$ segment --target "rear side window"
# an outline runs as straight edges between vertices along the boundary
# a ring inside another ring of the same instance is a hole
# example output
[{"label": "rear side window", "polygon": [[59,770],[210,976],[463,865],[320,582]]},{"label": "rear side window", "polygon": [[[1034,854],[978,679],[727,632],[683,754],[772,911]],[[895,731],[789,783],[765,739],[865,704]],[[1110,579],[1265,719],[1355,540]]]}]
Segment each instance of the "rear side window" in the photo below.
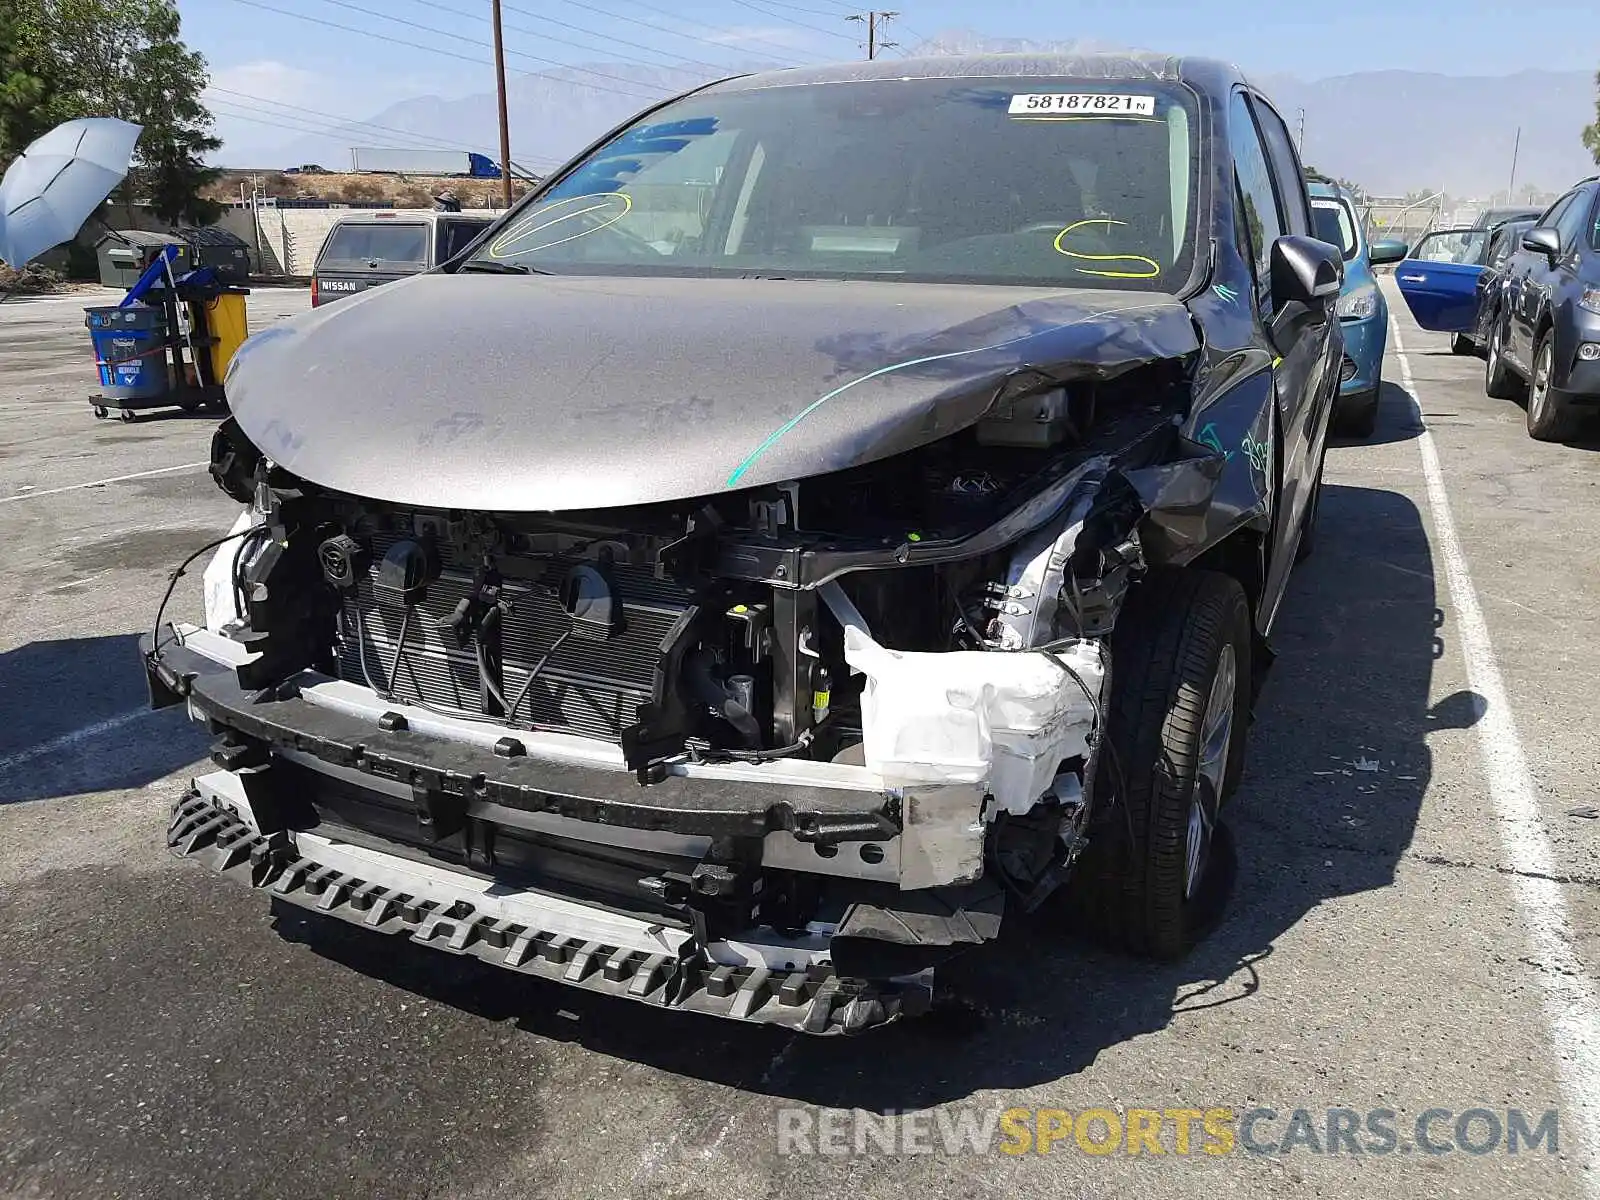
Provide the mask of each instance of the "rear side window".
[{"label": "rear side window", "polygon": [[1235,229],[1242,248],[1248,247],[1248,257],[1254,261],[1258,290],[1265,301],[1270,283],[1270,248],[1284,232],[1284,222],[1279,210],[1270,167],[1244,95],[1236,92],[1233,97],[1230,115],[1230,144],[1238,187],[1242,228]]},{"label": "rear side window", "polygon": [[1576,250],[1580,245],[1585,234],[1589,232],[1590,197],[1578,192],[1567,207],[1557,218],[1555,226],[1559,233],[1561,248],[1564,253]]},{"label": "rear side window", "polygon": [[1281,204],[1288,232],[1304,235],[1311,233],[1312,227],[1302,168],[1283,120],[1270,106],[1257,98],[1251,102],[1278,182]]},{"label": "rear side window", "polygon": [[421,224],[409,223],[340,223],[331,233],[318,261],[319,268],[329,265],[425,268],[427,260],[427,227]]},{"label": "rear side window", "polygon": [[438,240],[439,246],[438,261],[443,262],[453,258],[470,244],[486,226],[486,222],[464,221],[440,221]]}]

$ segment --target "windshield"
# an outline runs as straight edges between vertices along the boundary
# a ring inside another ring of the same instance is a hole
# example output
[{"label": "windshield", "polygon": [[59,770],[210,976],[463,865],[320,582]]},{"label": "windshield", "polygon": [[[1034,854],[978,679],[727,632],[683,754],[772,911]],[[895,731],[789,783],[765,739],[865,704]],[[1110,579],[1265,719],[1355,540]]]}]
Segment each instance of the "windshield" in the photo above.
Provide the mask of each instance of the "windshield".
[{"label": "windshield", "polygon": [[535,201],[516,211],[475,258],[554,272],[711,275],[732,274],[1173,289],[1186,280],[1193,257],[1197,140],[1189,93],[1170,85],[1027,79],[922,79],[779,87],[698,95],[671,104],[611,140]]},{"label": "windshield", "polygon": [[334,265],[387,266],[425,266],[427,257],[426,244],[427,226],[415,223],[361,223],[352,222],[338,224],[331,233],[319,259],[318,267]]},{"label": "windshield", "polygon": [[1354,219],[1348,207],[1343,202],[1312,202],[1317,238],[1341,248],[1344,259],[1349,260],[1356,258],[1359,248]]}]

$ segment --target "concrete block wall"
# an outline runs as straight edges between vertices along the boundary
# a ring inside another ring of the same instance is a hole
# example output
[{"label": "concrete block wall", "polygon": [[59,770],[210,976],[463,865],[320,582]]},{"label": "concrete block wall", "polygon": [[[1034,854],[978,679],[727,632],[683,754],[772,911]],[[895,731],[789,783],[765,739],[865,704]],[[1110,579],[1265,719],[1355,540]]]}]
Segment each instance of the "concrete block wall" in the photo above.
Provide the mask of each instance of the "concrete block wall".
[{"label": "concrete block wall", "polygon": [[246,209],[229,209],[220,223],[240,236],[250,245],[253,255],[259,245],[259,273],[266,275],[280,275],[305,278],[311,275],[317,254],[330,229],[342,217],[361,210],[277,208],[265,207],[254,212]]}]

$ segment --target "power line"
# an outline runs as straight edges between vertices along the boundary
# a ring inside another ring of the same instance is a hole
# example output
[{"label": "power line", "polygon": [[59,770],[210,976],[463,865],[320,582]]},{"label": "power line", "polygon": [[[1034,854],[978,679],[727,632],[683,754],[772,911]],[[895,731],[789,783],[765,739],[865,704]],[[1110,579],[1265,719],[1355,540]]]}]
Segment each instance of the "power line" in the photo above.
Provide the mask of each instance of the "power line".
[{"label": "power line", "polygon": [[[262,116],[242,111],[233,111],[228,108],[215,108],[215,115],[227,120],[236,120],[297,133],[303,135],[336,136],[336,129],[320,128],[300,118],[288,114],[272,113],[268,116]],[[445,151],[445,147],[412,145],[396,147],[400,149],[440,153]],[[465,152],[465,147],[451,147],[453,152]],[[274,120],[270,118],[279,116],[283,120]],[[217,102],[225,105],[231,102]]]},{"label": "power line", "polygon": [[[291,114],[271,110],[258,114],[255,110],[233,111],[244,107],[238,100],[215,100],[212,104],[227,106],[217,110],[223,117],[268,124],[263,118],[277,118],[279,122],[296,122],[298,125],[278,124],[280,128],[327,137],[381,137],[411,143],[397,148],[456,152],[473,151],[489,154],[487,146],[481,143],[460,143],[372,122],[366,122],[336,114],[211,85],[207,90],[259,104],[294,110]],[[542,165],[557,165],[556,161],[542,156],[526,156],[529,161]]]},{"label": "power line", "polygon": [[735,3],[772,18],[826,35],[841,38],[848,41],[854,41],[849,34],[796,20],[783,14],[761,6],[753,0],[734,0]]},{"label": "power line", "polygon": [[[617,54],[608,46],[576,41],[543,31],[502,22],[503,31],[519,33],[545,41],[554,42],[587,51],[604,53],[614,60],[659,70],[685,70],[678,64],[688,63],[714,71],[723,69],[715,64],[698,62],[657,50],[652,47],[615,38],[608,39],[619,45],[628,46],[677,60],[671,63],[657,63]],[[504,11],[523,15],[566,29],[604,39],[609,35],[508,5],[502,5]],[[432,0],[414,0],[414,2],[436,11],[482,21],[490,21],[489,17],[437,3]]]},{"label": "power line", "polygon": [[[262,112],[245,108],[232,101],[212,101],[209,106],[216,116],[229,120],[238,120],[305,134],[328,137],[371,137],[371,133],[319,123],[303,116],[273,111]],[[434,153],[465,153],[469,146],[417,141],[407,145],[401,145],[394,148]],[[408,141],[387,133],[390,141]]]},{"label": "power line", "polygon": [[372,31],[281,8],[255,0],[232,0],[237,3],[264,11],[356,34],[370,38],[480,65],[486,65],[486,60],[456,53],[436,47],[408,41]]},{"label": "power line", "polygon": [[915,38],[919,44],[924,44],[935,40],[906,25],[901,21],[900,28],[907,34]]},{"label": "power line", "polygon": [[[741,37],[740,53],[788,67],[801,63],[818,60],[798,57],[792,48],[759,36],[746,34]],[[730,44],[715,42],[665,26],[635,18],[625,17],[577,0],[566,0],[569,6],[580,7],[617,19],[629,21],[682,38],[722,48]],[[742,43],[751,41],[758,42],[784,51],[785,57],[780,59],[766,53],[746,50]],[[678,15],[638,0],[625,0],[634,6],[676,20]]]},{"label": "power line", "polygon": [[[335,124],[341,131],[371,137],[370,131],[454,150],[460,147],[435,137],[413,131],[355,118],[222,87],[212,84],[207,87],[207,91],[236,99],[219,101],[239,107],[237,102],[241,100],[286,109]],[[470,146],[469,149],[482,149],[482,146]],[[270,113],[266,115],[288,115]]]},{"label": "power line", "polygon": [[[729,69],[723,65],[690,58],[640,43],[630,41],[526,10],[508,5],[504,5],[506,11],[578,32],[608,39],[616,44],[642,50],[675,60],[680,63],[701,67],[720,72]],[[504,28],[533,36],[548,37],[549,35],[508,25]],[[429,0],[416,0],[426,4]]]},{"label": "power line", "polygon": [[[234,2],[264,11],[355,34],[367,38],[403,46],[481,66],[492,65],[491,60],[472,56],[391,36],[371,30],[289,10],[256,0],[232,0]],[[656,100],[667,93],[642,96],[582,80],[562,79],[541,71],[540,75],[556,82],[624,95],[637,99]]]},{"label": "power line", "polygon": [[779,8],[796,11],[831,19],[838,19],[849,14],[852,10],[850,5],[839,3],[836,10],[825,10],[787,2],[787,0],[765,0],[765,2]]},{"label": "power line", "polygon": [[[322,0],[322,2],[369,16],[476,46],[492,49],[492,44],[395,16],[353,3],[349,0]],[[519,51],[506,51],[515,56],[561,69],[594,76],[633,86],[646,86],[625,77],[549,59]],[[641,99],[655,99],[670,93],[652,89],[649,93],[618,92]],[[619,91],[614,88],[604,88],[598,90]]]}]

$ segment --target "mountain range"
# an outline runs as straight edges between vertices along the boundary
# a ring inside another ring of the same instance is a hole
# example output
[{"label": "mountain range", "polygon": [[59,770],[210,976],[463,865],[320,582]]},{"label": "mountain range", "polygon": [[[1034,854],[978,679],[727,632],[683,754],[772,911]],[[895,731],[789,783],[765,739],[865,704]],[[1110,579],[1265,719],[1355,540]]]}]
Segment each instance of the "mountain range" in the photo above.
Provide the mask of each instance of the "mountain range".
[{"label": "mountain range", "polygon": [[[1307,164],[1333,176],[1354,181],[1374,195],[1397,195],[1419,190],[1443,190],[1455,197],[1482,197],[1507,188],[1519,128],[1516,177],[1520,196],[1528,185],[1548,193],[1598,169],[1580,142],[1581,129],[1595,114],[1595,80],[1589,73],[1529,70],[1501,76],[1471,77],[1389,70],[1310,79],[1251,71],[1251,77],[1272,97],[1292,127],[1304,120],[1303,156]],[[678,92],[713,77],[688,69],[650,68],[623,63],[595,63],[512,78],[508,98],[514,161],[537,173],[563,160],[648,103],[647,95]],[[370,116],[370,122],[464,148],[491,148],[497,144],[495,97],[482,93],[452,100],[429,96],[403,101]],[[1116,48],[1083,40],[1052,42],[987,37],[966,31],[950,31],[911,49],[917,56],[985,52],[1088,52]],[[252,167],[347,163],[351,146],[380,146],[384,135],[351,131],[305,138],[280,149]]]}]

